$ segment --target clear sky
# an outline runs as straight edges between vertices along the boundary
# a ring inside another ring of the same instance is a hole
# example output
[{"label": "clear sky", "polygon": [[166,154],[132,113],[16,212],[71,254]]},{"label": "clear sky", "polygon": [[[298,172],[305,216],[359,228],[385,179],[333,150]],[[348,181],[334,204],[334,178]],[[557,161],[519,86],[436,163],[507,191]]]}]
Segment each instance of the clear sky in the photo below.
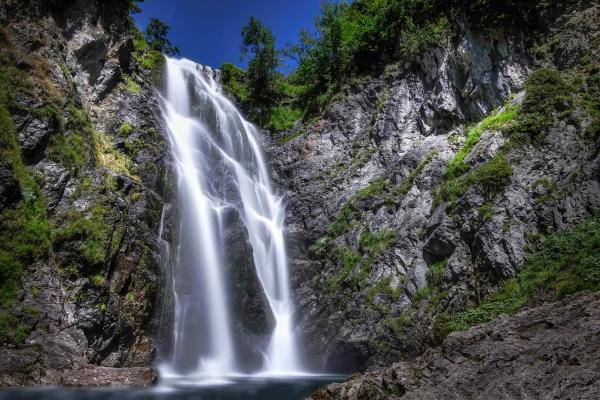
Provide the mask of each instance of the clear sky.
[{"label": "clear sky", "polygon": [[133,16],[140,28],[144,29],[150,18],[155,17],[167,23],[171,28],[169,38],[173,44],[180,48],[181,56],[202,64],[218,67],[224,62],[230,62],[242,66],[246,66],[246,61],[240,62],[241,28],[247,24],[251,16],[257,17],[272,30],[277,39],[277,48],[281,48],[287,43],[296,41],[298,32],[301,28],[314,29],[314,17],[320,13],[320,0],[144,0],[140,5],[142,12]]}]

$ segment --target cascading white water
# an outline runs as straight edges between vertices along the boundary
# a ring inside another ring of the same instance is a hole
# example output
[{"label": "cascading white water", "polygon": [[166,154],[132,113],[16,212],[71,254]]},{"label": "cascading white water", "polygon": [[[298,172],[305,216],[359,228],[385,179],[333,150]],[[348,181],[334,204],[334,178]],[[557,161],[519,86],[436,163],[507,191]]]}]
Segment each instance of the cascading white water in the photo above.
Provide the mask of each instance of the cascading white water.
[{"label": "cascading white water", "polygon": [[265,361],[261,373],[268,375],[298,374],[301,370],[298,359],[292,319],[293,310],[288,280],[287,259],[283,235],[284,211],[282,200],[272,192],[267,168],[260,148],[257,129],[243,118],[235,107],[221,91],[215,71],[186,60],[167,59],[167,94],[161,98],[161,111],[169,131],[172,150],[179,176],[181,232],[173,281],[175,308],[172,357],[169,362],[161,367],[162,377],[178,377],[219,378],[239,374],[227,289],[224,267],[224,253],[229,245],[224,238],[223,214],[234,208],[247,229],[257,275],[276,322],[268,346],[264,349]]}]

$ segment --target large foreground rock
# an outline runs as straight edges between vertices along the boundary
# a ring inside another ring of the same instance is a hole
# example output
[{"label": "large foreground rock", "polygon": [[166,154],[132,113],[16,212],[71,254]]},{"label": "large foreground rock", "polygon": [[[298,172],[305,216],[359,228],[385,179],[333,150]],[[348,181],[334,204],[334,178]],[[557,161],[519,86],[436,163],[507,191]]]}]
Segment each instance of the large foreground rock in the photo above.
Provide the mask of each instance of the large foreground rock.
[{"label": "large foreground rock", "polygon": [[340,400],[417,399],[600,399],[600,294],[584,293],[561,301],[526,310],[512,317],[504,316],[495,321],[475,327],[465,332],[450,334],[439,348],[431,349],[413,362],[401,362],[384,369],[351,377],[347,382],[340,384],[334,383],[312,394],[311,399],[317,400],[334,399]]}]

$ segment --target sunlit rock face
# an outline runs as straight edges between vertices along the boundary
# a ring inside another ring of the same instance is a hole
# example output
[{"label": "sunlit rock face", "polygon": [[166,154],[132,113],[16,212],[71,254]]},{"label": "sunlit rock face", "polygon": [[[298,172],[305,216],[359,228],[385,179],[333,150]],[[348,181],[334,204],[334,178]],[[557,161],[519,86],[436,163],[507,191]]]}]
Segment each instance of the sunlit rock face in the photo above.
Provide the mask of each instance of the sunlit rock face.
[{"label": "sunlit rock face", "polygon": [[[536,236],[571,227],[600,209],[598,144],[585,138],[586,119],[558,118],[541,144],[522,147],[509,152],[506,157],[513,171],[507,186],[492,196],[480,185],[471,185],[452,206],[434,200],[443,182],[448,163],[464,144],[470,128],[500,107],[520,105],[524,98],[524,82],[534,68],[555,63],[568,76],[578,72],[567,69],[581,61],[576,54],[590,54],[597,58],[598,50],[591,39],[597,35],[598,8],[577,5],[556,19],[547,15],[542,24],[552,30],[535,33],[526,26],[495,29],[484,27],[471,28],[467,22],[446,41],[420,54],[415,60],[389,64],[380,76],[349,83],[317,119],[282,134],[282,138],[294,136],[297,131],[304,132],[292,140],[274,140],[269,149],[276,185],[287,193],[290,264],[302,337],[313,368],[351,370],[386,365],[398,359],[415,357],[440,340],[438,317],[461,310],[496,289],[499,283],[517,273]],[[484,129],[477,144],[464,155],[469,173],[495,157],[508,139],[502,128]],[[427,274],[443,263],[440,284],[428,295]],[[531,48],[551,42],[548,58],[534,63]],[[545,179],[556,184],[561,196],[543,197]],[[375,256],[371,239],[383,243]]]}]

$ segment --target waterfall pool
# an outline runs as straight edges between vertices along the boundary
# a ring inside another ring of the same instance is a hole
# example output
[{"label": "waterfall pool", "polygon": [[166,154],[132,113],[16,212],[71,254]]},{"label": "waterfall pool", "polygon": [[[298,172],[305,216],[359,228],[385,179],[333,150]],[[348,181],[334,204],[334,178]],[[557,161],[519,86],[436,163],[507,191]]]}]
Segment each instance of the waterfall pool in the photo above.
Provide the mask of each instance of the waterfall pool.
[{"label": "waterfall pool", "polygon": [[166,386],[158,385],[154,387],[143,389],[108,389],[104,388],[92,389],[66,388],[62,387],[38,388],[28,388],[5,390],[0,390],[0,400],[243,400],[300,400],[305,398],[318,388],[333,381],[343,381],[345,377],[338,375],[320,375],[308,377],[275,379],[271,378],[243,378],[232,380],[229,384],[200,386],[188,385]]}]

